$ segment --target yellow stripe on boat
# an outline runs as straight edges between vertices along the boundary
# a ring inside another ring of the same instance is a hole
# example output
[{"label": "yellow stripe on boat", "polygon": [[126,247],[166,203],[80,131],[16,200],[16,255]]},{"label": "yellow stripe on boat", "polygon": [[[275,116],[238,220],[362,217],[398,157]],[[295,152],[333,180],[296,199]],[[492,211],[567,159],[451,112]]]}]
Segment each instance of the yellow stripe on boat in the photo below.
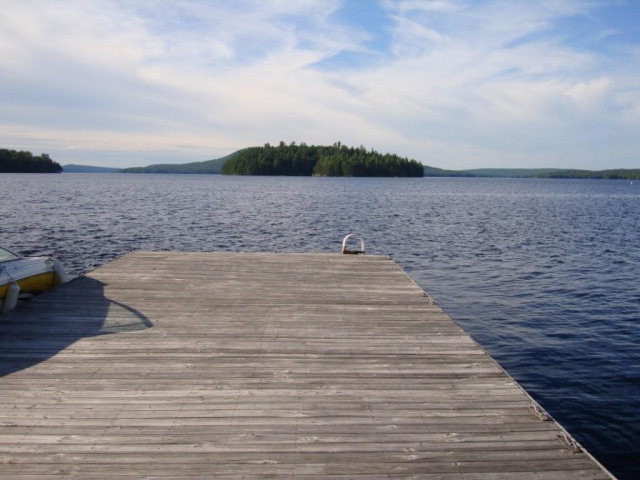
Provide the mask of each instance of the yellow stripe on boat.
[{"label": "yellow stripe on boat", "polygon": [[[20,287],[20,292],[31,293],[41,293],[58,284],[55,272],[46,272],[21,279],[16,282]],[[0,286],[0,299],[4,299],[8,291],[9,283],[6,283]]]}]

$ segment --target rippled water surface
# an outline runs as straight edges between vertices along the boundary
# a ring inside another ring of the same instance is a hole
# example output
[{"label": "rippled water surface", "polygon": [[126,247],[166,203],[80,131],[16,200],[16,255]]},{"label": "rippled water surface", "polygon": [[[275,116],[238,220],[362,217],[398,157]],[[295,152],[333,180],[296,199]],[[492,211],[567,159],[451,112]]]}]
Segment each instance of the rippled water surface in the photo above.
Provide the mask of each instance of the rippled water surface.
[{"label": "rippled water surface", "polygon": [[107,174],[20,175],[0,174],[0,191],[5,206],[0,231],[0,244],[23,254],[55,253],[76,275],[132,250],[313,252],[339,250],[341,236],[354,230],[365,236],[369,253],[389,254],[562,424],[619,478],[640,478],[640,213],[640,182],[592,180],[490,179],[374,179]]}]

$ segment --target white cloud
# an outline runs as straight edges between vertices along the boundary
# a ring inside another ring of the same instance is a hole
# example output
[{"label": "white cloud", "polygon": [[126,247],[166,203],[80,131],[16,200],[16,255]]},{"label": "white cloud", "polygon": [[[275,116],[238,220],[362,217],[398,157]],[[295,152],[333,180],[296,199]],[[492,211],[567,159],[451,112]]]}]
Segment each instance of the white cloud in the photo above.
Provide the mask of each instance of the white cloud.
[{"label": "white cloud", "polygon": [[72,158],[104,159],[121,166],[166,161],[194,161],[221,155],[240,147],[281,140],[364,145],[409,156],[440,167],[505,166],[572,166],[587,161],[595,169],[615,157],[618,166],[635,166],[638,141],[630,132],[640,126],[640,99],[637,45],[620,48],[617,60],[600,52],[572,46],[554,26],[560,18],[591,13],[594,3],[571,1],[511,2],[431,1],[384,1],[392,23],[387,35],[389,51],[379,51],[374,61],[358,68],[318,69],[313,66],[342,52],[371,53],[371,32],[338,22],[333,14],[341,7],[337,0],[216,2],[185,1],[105,2],[15,1],[4,9],[0,21],[0,141],[4,146],[47,151],[63,163]]}]

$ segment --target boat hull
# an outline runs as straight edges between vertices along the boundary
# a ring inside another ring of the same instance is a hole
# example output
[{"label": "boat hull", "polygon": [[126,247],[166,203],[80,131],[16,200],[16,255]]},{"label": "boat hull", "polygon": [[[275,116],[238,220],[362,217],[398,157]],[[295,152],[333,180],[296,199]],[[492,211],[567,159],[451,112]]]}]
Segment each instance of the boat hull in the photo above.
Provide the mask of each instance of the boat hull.
[{"label": "boat hull", "polygon": [[[24,293],[39,294],[52,288],[58,284],[57,275],[52,271],[50,272],[45,272],[31,276],[16,280],[17,285],[20,287],[20,291]],[[0,286],[0,300],[3,300],[6,296],[9,290],[10,283],[6,283]]]},{"label": "boat hull", "polygon": [[5,313],[14,308],[19,298],[25,298],[25,293],[28,296],[40,294],[66,281],[65,274],[60,262],[51,257],[17,257],[0,262],[0,313]]}]

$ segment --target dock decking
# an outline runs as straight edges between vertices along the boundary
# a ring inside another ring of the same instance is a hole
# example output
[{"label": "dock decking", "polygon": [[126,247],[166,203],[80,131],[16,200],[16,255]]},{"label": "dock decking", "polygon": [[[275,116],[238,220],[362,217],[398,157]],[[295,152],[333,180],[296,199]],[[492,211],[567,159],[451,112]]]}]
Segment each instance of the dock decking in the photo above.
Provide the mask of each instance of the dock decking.
[{"label": "dock decking", "polygon": [[387,479],[395,478],[500,480],[511,479],[607,479],[612,477],[584,452],[574,453],[557,438],[562,429],[553,421],[542,421],[530,410],[531,400],[488,356],[387,257],[322,254],[136,253],[128,254],[0,318],[0,478],[33,479],[71,478],[220,479],[280,478]]}]

